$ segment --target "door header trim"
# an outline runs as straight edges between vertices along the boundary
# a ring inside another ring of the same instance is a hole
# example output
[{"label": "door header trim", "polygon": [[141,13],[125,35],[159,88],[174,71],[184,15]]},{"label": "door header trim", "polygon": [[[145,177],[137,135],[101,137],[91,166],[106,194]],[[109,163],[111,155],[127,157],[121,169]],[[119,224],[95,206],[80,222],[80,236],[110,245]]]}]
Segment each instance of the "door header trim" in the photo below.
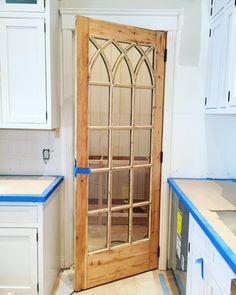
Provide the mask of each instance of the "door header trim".
[{"label": "door header trim", "polygon": [[179,30],[182,25],[182,19],[183,9],[132,9],[98,9],[76,8],[61,8],[60,12],[62,19],[62,29],[67,30],[65,29],[74,30],[75,28],[75,20],[76,16],[80,15],[116,22],[133,26],[139,26],[142,22],[142,28],[146,28],[156,30],[171,31],[175,31]]}]

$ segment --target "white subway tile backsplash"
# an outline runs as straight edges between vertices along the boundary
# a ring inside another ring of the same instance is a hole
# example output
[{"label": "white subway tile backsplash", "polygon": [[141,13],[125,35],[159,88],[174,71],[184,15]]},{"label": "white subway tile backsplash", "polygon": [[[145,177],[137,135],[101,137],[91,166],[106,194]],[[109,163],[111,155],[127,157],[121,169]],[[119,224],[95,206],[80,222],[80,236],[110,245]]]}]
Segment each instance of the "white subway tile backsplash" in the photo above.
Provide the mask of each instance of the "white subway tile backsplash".
[{"label": "white subway tile backsplash", "polygon": [[[37,174],[44,175],[51,174],[56,175],[61,174],[61,157],[60,153],[61,149],[61,138],[55,135],[55,131],[45,131],[11,130],[0,130],[0,174]],[[42,154],[43,149],[50,149],[51,153],[50,152],[51,158],[45,165]]]}]

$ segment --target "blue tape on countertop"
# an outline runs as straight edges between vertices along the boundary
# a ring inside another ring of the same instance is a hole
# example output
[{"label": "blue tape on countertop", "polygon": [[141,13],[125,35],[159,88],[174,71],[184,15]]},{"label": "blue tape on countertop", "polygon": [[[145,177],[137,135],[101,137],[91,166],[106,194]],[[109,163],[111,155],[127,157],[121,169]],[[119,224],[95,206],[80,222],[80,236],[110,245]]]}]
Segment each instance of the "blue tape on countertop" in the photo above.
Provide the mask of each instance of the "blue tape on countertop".
[{"label": "blue tape on countertop", "polygon": [[[42,177],[55,177],[55,180],[41,193],[43,194],[0,194],[0,202],[34,202],[41,203],[47,201],[48,199],[57,188],[64,179],[64,177],[62,176],[47,176],[43,175]],[[13,175],[9,175],[7,176],[11,176]],[[27,176],[31,177],[28,175],[27,175]],[[39,177],[39,175],[36,176]]]},{"label": "blue tape on countertop", "polygon": [[[202,229],[206,234],[213,244],[236,275],[236,254],[232,250],[218,234],[203,216],[200,212],[176,183],[175,180],[181,179],[185,179],[187,180],[189,178],[169,178],[167,181],[170,186],[192,215]],[[209,179],[207,178],[203,179],[202,177],[202,180],[216,180],[231,181],[236,182],[236,180],[234,179]],[[191,180],[200,180],[198,179],[197,179],[191,178]]]}]

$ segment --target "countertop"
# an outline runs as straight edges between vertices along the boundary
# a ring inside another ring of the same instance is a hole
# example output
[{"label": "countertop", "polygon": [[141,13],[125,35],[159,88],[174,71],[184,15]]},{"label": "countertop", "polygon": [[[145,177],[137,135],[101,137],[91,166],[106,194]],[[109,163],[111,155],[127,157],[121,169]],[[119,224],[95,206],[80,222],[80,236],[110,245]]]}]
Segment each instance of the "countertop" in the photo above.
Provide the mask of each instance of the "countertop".
[{"label": "countertop", "polygon": [[236,184],[235,180],[196,179],[179,179],[169,178],[168,182],[174,191],[188,209],[203,230],[223,257],[234,272],[236,274]]},{"label": "countertop", "polygon": [[47,200],[60,184],[64,180],[63,176],[21,176],[18,175],[14,176],[0,176],[0,202],[43,202],[47,201]]}]

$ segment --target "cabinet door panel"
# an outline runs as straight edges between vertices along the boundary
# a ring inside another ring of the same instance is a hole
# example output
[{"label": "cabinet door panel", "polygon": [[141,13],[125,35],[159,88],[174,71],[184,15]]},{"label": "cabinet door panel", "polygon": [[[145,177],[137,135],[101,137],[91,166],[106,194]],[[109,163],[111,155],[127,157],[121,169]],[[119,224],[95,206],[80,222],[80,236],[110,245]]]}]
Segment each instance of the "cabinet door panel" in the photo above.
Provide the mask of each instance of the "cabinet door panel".
[{"label": "cabinet door panel", "polygon": [[44,19],[0,19],[0,36],[1,40],[0,55],[1,68],[2,78],[1,82],[2,90],[2,118],[4,123],[46,123],[46,89],[45,50]]},{"label": "cabinet door panel", "polygon": [[44,0],[1,0],[0,5],[0,11],[8,11],[27,12],[43,12],[44,10]]},{"label": "cabinet door panel", "polygon": [[224,22],[222,22],[222,12],[217,17],[212,24],[210,42],[208,60],[209,58],[208,84],[208,88],[207,103],[206,108],[217,108],[220,101],[223,96],[223,79],[225,70],[224,61],[224,42],[225,38],[224,33],[225,29]]},{"label": "cabinet door panel", "polygon": [[218,285],[211,275],[212,274],[209,274],[207,279],[206,288],[206,294],[209,295],[223,295],[228,293],[222,293],[222,292]]},{"label": "cabinet door panel", "polygon": [[212,16],[214,16],[222,9],[223,9],[224,6],[226,2],[226,0],[213,0],[212,2],[213,4],[212,9],[213,7]]},{"label": "cabinet door panel", "polygon": [[197,295],[205,295],[205,279],[206,265],[205,261],[206,253],[206,237],[201,229],[190,214],[189,223],[189,233],[190,251],[188,256],[187,277],[187,290],[186,294]]},{"label": "cabinet door panel", "polygon": [[36,229],[8,228],[0,228],[0,294],[4,294],[8,291],[14,291],[18,295],[33,295],[37,294],[37,246],[36,235],[37,231]]},{"label": "cabinet door panel", "polygon": [[230,106],[236,106],[236,45],[235,47],[236,41],[236,15],[235,6],[231,5],[226,9],[225,14],[225,19],[227,31],[226,39],[227,38],[225,46],[226,48],[226,69],[227,67],[225,78],[224,97],[227,105]]}]

